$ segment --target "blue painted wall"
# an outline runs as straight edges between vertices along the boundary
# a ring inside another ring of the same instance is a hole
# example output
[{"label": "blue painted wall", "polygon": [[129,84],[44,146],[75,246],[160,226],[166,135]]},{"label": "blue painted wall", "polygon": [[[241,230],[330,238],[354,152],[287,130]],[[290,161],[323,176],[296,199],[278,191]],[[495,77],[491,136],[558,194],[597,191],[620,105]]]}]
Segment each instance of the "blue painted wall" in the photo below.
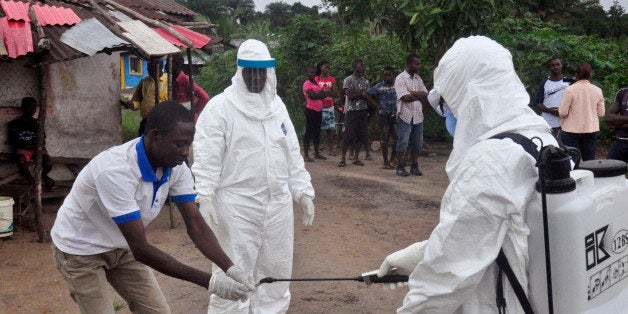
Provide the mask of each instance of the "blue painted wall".
[{"label": "blue painted wall", "polygon": [[142,75],[131,74],[130,67],[129,56],[136,56],[129,53],[121,53],[120,57],[122,64],[122,80],[120,80],[121,86],[123,89],[137,87],[137,86],[142,78],[148,75],[148,63],[146,60],[142,60]]}]

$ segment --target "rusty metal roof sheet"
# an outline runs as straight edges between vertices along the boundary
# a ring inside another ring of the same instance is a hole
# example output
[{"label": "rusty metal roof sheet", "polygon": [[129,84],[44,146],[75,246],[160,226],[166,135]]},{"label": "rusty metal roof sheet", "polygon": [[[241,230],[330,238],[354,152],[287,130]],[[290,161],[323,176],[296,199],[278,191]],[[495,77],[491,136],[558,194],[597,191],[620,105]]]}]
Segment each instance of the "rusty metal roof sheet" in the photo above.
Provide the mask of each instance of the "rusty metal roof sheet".
[{"label": "rusty metal roof sheet", "polygon": [[73,25],[80,22],[81,20],[72,9],[62,7],[58,7],[45,5],[33,5],[34,10],[37,18],[38,23],[43,26],[52,25]]},{"label": "rusty metal roof sheet", "polygon": [[180,15],[185,15],[194,16],[198,15],[197,13],[176,2],[172,0],[150,0],[154,5],[158,7],[163,11],[168,13],[172,13]]},{"label": "rusty metal roof sheet", "polygon": [[28,9],[30,5],[29,3],[20,2],[14,1],[4,1],[0,0],[0,5],[9,21],[21,21],[30,22],[30,18],[28,14]]},{"label": "rusty metal roof sheet", "polygon": [[95,18],[90,18],[92,19],[85,20],[63,33],[60,40],[67,45],[79,51],[91,56],[106,48],[112,48],[121,47],[126,45],[130,45],[130,43],[118,37],[114,34]]},{"label": "rusty metal roof sheet", "polygon": [[[173,25],[172,28],[188,39],[193,43],[194,48],[200,48],[206,45],[210,42],[210,38],[204,35],[188,29],[184,27],[176,25]],[[171,43],[179,47],[186,46],[185,44],[165,30],[161,28],[152,28],[154,30]]]},{"label": "rusty metal roof sheet", "polygon": [[173,13],[178,15],[189,16],[191,17],[197,15],[195,12],[176,2],[172,0],[114,0],[115,2],[133,9],[140,8],[142,9],[155,11],[156,10],[160,10],[167,13]]},{"label": "rusty metal roof sheet", "polygon": [[4,45],[8,55],[11,59],[34,51],[33,46],[33,40],[31,30],[30,22],[18,21],[10,21],[8,17],[0,18],[0,34],[2,34]]},{"label": "rusty metal roof sheet", "polygon": [[144,53],[149,56],[161,56],[180,52],[180,50],[146,25],[140,21],[133,20],[135,21],[118,22],[117,24],[125,30],[123,34],[124,37],[131,42]]}]

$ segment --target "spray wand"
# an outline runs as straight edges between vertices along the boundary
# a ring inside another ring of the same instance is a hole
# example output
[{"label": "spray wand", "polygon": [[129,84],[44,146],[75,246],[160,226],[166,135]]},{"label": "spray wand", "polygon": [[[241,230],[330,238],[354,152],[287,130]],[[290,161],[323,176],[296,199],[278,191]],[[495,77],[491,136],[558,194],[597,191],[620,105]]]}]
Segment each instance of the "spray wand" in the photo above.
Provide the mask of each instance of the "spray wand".
[{"label": "spray wand", "polygon": [[264,283],[270,283],[282,281],[348,281],[354,281],[363,282],[369,285],[376,283],[393,283],[406,282],[409,280],[409,276],[405,275],[386,275],[382,277],[377,277],[377,270],[373,271],[367,272],[359,276],[354,277],[326,278],[299,278],[281,279],[270,277],[263,278],[257,285],[258,286]]}]

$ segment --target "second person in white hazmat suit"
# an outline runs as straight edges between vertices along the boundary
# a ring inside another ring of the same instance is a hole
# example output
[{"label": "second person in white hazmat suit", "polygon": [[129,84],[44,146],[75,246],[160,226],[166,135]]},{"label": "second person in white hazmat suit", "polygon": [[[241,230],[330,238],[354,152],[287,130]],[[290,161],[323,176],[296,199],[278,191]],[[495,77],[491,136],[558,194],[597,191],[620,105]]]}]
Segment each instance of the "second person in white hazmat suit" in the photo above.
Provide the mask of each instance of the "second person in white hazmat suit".
[{"label": "second person in white hazmat suit", "polygon": [[[196,182],[196,189],[201,213],[214,232],[222,248],[233,261],[252,276],[256,282],[265,277],[290,278],[292,268],[294,227],[293,200],[298,201],[304,212],[303,221],[304,225],[311,225],[314,217],[314,190],[300,154],[299,142],[285,105],[276,93],[275,61],[264,44],[256,40],[247,40],[240,45],[237,55],[237,71],[230,86],[222,93],[212,98],[199,117],[193,148],[195,162],[192,167]],[[279,313],[287,311],[290,301],[289,282],[279,282],[260,285],[247,302],[231,301],[211,295],[209,313]],[[223,271],[214,265],[213,273]]]},{"label": "second person in white hazmat suit", "polygon": [[[439,221],[428,240],[416,243],[387,257],[381,266],[378,275],[383,276],[396,266],[398,273],[410,275],[409,290],[398,313],[497,313],[496,288],[498,268],[495,262],[501,247],[517,278],[527,293],[528,241],[529,230],[525,222],[525,211],[541,203],[535,188],[538,174],[534,158],[510,139],[488,139],[503,132],[518,133],[528,138],[539,137],[545,145],[557,145],[546,122],[529,108],[529,96],[514,69],[510,52],[495,41],[481,36],[458,39],[441,59],[434,73],[434,88],[431,94],[439,94],[449,106],[457,121],[452,152],[445,168],[450,182],[442,200]],[[507,313],[524,313],[509,282],[504,275],[503,282]]]}]

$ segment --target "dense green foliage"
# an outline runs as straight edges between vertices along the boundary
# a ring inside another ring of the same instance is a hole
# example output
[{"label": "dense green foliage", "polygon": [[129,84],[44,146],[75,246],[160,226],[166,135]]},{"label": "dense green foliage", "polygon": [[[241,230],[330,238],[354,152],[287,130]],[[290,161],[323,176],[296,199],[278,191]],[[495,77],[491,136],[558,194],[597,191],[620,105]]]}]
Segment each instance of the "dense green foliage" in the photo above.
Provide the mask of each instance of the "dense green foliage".
[{"label": "dense green foliage", "polygon": [[[546,60],[558,55],[563,61],[565,74],[573,77],[577,64],[587,61],[594,67],[592,82],[601,87],[609,105],[617,89],[627,85],[628,74],[624,69],[627,63],[626,50],[627,15],[618,4],[605,13],[596,1],[545,1],[507,0],[459,1],[429,0],[416,1],[398,0],[327,0],[323,2],[336,8],[336,13],[315,14],[314,10],[306,11],[300,3],[291,6],[284,3],[274,3],[244,23],[236,24],[225,39],[232,44],[247,38],[256,38],[268,43],[272,54],[277,60],[278,91],[289,109],[297,130],[303,130],[303,107],[304,97],[301,90],[307,68],[322,59],[330,61],[333,75],[341,86],[343,79],[350,74],[352,61],[363,59],[367,67],[365,76],[373,84],[380,81],[383,67],[388,65],[402,71],[407,53],[416,52],[422,57],[423,64],[420,73],[429,89],[431,85],[431,74],[441,55],[459,37],[475,34],[487,35],[501,43],[511,51],[516,69],[532,97],[542,79],[548,75]],[[236,49],[216,48],[212,61],[197,79],[213,96],[230,84],[230,78],[235,72]],[[445,139],[442,120],[428,111],[425,125],[426,138]],[[600,139],[607,140],[612,136],[603,123]],[[591,13],[585,17],[582,12]]]}]

